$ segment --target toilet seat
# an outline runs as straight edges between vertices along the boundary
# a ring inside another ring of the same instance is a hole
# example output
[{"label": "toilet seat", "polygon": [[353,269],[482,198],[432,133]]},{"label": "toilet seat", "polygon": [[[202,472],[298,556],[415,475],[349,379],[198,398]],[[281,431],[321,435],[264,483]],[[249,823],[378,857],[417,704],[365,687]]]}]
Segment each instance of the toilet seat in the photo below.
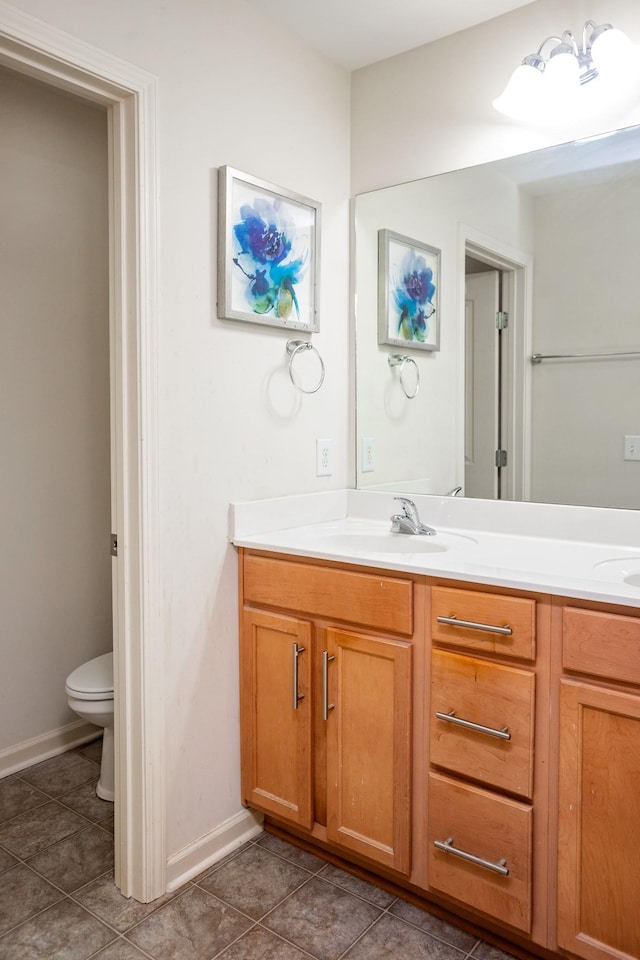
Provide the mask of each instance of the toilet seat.
[{"label": "toilet seat", "polygon": [[109,652],[84,663],[70,674],[66,682],[66,694],[79,700],[113,700],[114,696],[113,665],[113,653]]}]

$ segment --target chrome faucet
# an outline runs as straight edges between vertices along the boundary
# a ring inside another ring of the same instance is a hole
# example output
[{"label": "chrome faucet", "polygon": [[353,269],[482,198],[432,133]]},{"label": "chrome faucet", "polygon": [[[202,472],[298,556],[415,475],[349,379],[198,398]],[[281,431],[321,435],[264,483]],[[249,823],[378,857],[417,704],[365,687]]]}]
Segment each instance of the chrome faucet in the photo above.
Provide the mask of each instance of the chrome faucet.
[{"label": "chrome faucet", "polygon": [[462,486],[459,485],[454,487],[447,492],[446,496],[453,497],[458,496],[462,491]]},{"label": "chrome faucet", "polygon": [[402,504],[402,513],[391,515],[392,524],[390,532],[412,535],[426,535],[430,536],[436,534],[436,530],[422,523],[420,520],[417,507],[413,501],[402,496],[393,498]]}]

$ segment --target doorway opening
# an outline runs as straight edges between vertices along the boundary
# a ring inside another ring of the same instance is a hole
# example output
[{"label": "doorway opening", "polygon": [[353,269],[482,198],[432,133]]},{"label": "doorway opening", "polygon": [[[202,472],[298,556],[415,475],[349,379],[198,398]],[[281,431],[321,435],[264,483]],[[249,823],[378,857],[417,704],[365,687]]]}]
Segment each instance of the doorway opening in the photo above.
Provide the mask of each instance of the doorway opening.
[{"label": "doorway opening", "polygon": [[115,881],[123,894],[145,902],[157,898],[166,890],[163,664],[158,652],[160,613],[157,542],[158,538],[156,335],[156,214],[155,77],[10,6],[0,3],[0,65],[105,107],[108,118],[109,182],[109,299],[112,518],[120,552],[113,566],[114,702],[116,770],[115,799]]}]

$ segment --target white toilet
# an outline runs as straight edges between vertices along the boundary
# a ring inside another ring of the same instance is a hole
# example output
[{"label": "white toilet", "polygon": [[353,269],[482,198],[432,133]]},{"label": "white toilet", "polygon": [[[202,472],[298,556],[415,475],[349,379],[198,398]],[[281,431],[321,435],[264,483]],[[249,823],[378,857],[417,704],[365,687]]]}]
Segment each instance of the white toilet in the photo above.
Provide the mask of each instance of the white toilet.
[{"label": "white toilet", "polygon": [[68,676],[65,687],[69,705],[82,719],[104,728],[100,777],[96,789],[97,796],[108,801],[114,801],[114,752],[113,739],[114,707],[113,652],[95,658],[81,665]]}]

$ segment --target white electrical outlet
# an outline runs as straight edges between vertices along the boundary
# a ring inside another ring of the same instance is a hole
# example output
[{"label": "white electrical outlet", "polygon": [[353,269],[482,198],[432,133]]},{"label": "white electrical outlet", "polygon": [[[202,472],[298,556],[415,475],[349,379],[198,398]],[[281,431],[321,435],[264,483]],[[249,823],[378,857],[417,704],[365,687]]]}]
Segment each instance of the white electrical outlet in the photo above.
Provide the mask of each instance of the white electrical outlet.
[{"label": "white electrical outlet", "polygon": [[375,456],[374,458],[375,439],[371,437],[362,437],[361,444],[361,472],[373,472],[375,469]]},{"label": "white electrical outlet", "polygon": [[316,476],[331,476],[333,472],[333,441],[330,439],[316,439]]},{"label": "white electrical outlet", "polygon": [[640,461],[640,436],[626,435],[624,438],[624,461]]}]

